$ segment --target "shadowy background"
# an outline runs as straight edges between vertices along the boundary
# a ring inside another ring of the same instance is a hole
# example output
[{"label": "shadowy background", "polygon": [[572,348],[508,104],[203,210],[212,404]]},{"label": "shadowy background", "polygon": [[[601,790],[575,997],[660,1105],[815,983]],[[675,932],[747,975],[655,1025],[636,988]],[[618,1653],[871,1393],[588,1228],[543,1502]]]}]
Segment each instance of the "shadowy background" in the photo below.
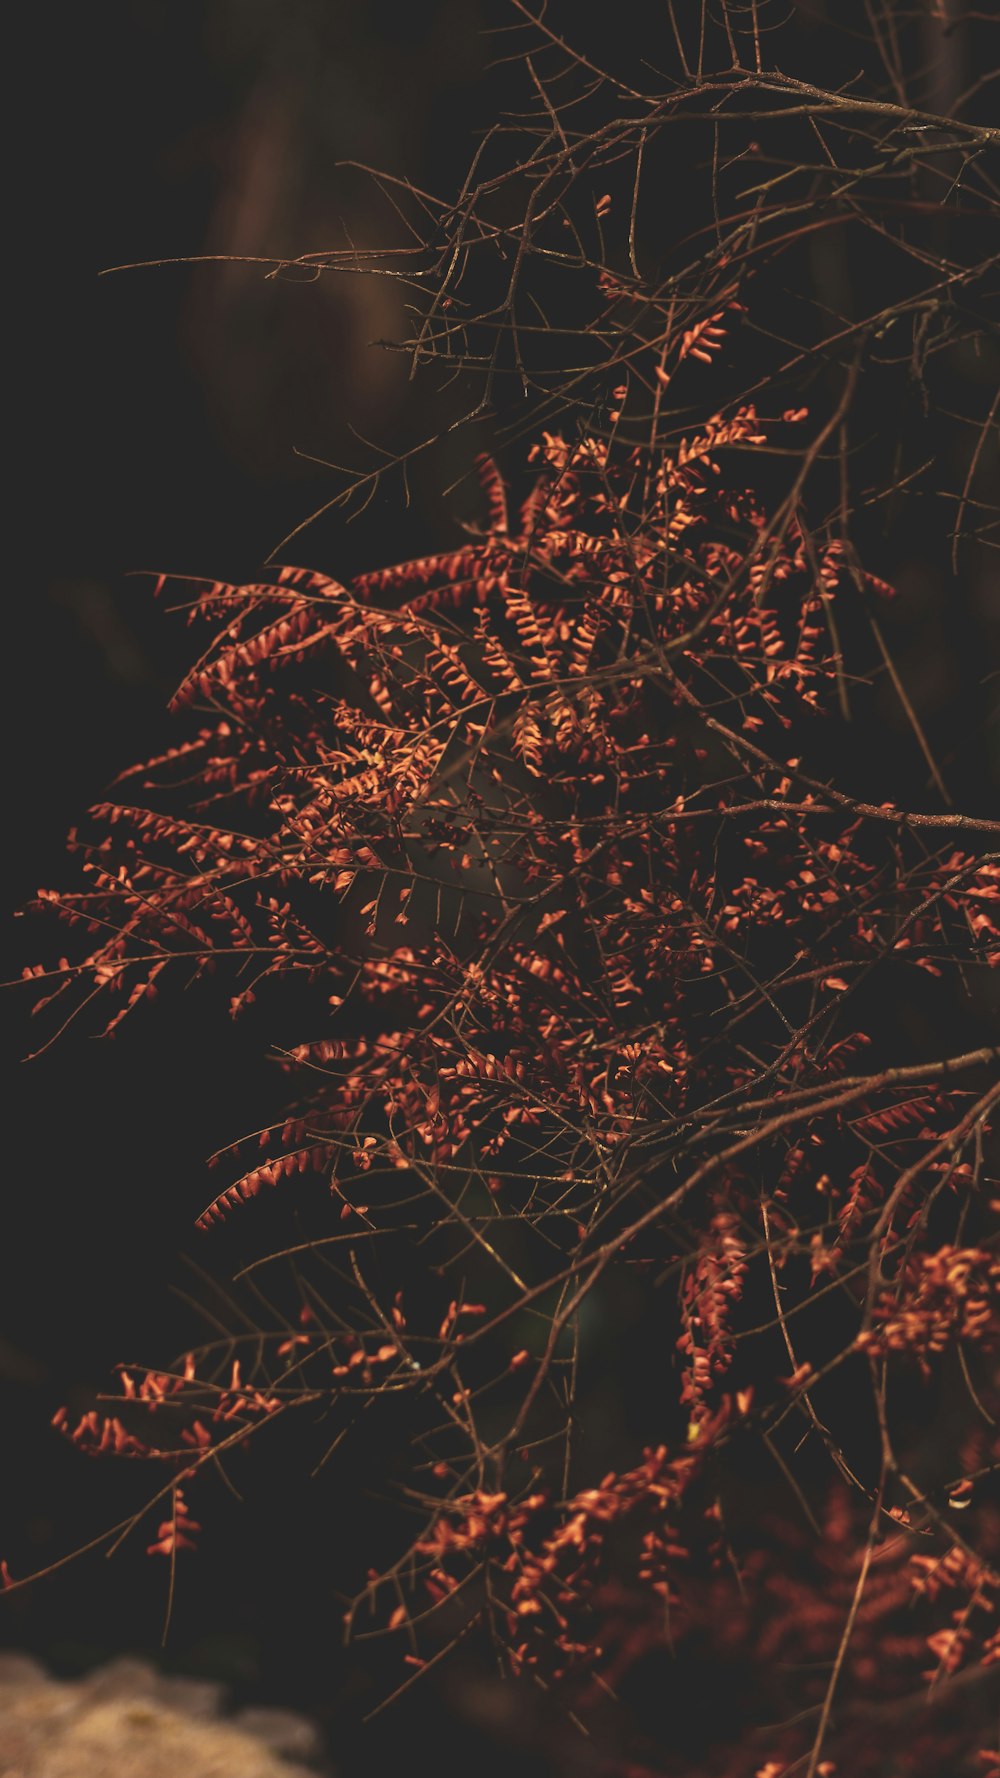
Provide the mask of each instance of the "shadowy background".
[{"label": "shadowy background", "polygon": [[[5,915],[65,871],[65,830],[122,766],[169,743],[165,703],[190,655],[191,635],[154,600],[145,570],[249,578],[288,531],[338,489],[331,472],[295,456],[296,449],[343,463],[359,454],[349,431],[391,438],[415,400],[404,361],[368,343],[406,330],[397,287],[373,278],[266,279],[267,266],[178,265],[99,276],[110,265],[196,254],[287,254],[384,238],[385,214],[372,215],[360,178],[336,168],[347,157],[448,187],[472,151],[484,44],[476,0],[367,0],[363,7],[340,0],[104,0],[96,9],[42,0],[18,14],[11,68],[14,110],[8,387],[12,388],[4,718],[6,824]],[[232,1033],[221,1009],[180,1004],[108,1045],[71,1037],[22,1065],[33,1035],[16,990],[4,1006],[7,1136],[1,1216],[0,1396],[6,1453],[0,1476],[0,1551],[15,1573],[45,1565],[131,1508],[137,1477],[82,1462],[47,1425],[59,1402],[82,1408],[120,1359],[163,1359],[190,1341],[196,1322],[169,1287],[192,1284],[180,1250],[211,1263],[191,1226],[210,1190],[203,1157],[245,1127],[273,1081],[257,1034]],[[251,1698],[321,1707],[353,1683],[339,1654],[342,1609],[325,1574],[358,1533],[350,1483],[317,1503],[305,1469],[278,1502],[267,1484],[246,1516],[237,1509],[189,1592],[182,1584],[168,1658],[183,1669],[222,1676]],[[141,1531],[119,1563],[94,1556],[9,1601],[0,1636],[70,1673],[118,1650],[153,1652],[159,1644],[165,1598]],[[415,508],[390,520],[379,503],[354,527],[333,514],[284,556],[340,574],[429,545],[436,514],[417,487]],[[5,977],[15,976],[51,938],[4,919]]]},{"label": "shadowy background", "polygon": [[[98,276],[107,266],[190,255],[278,255],[384,239],[385,217],[337,162],[355,157],[446,193],[458,186],[483,116],[484,9],[473,0],[201,0],[104,0],[95,8],[38,0],[19,11],[10,77],[16,114],[14,216],[8,235],[11,490],[6,591],[5,779],[8,907],[64,875],[64,830],[122,766],[169,743],[165,703],[191,653],[187,630],[154,604],[144,570],[247,579],[289,530],[337,491],[333,474],[295,451],[342,463],[355,453],[349,427],[385,440],[412,422],[420,395],[403,360],[368,343],[406,330],[398,286],[366,277],[296,283],[241,264],[172,265]],[[273,1086],[256,1030],[232,1025],[208,997],[133,1020],[115,1044],[69,1039],[22,1066],[32,1036],[13,994],[6,1005],[7,1117],[0,1245],[4,1260],[0,1352],[5,1458],[0,1475],[0,1551],[16,1574],[54,1560],[136,1502],[129,1466],[90,1466],[47,1428],[57,1404],[86,1405],[117,1362],[164,1359],[191,1339],[191,1312],[169,1289],[191,1284],[181,1250],[212,1265],[190,1227],[210,1193],[202,1158],[249,1125]],[[263,1479],[247,1506],[218,1516],[197,1563],[181,1575],[168,1659],[184,1669],[226,1678],[248,1699],[303,1705],[335,1724],[336,1752],[348,1770],[357,1715],[376,1700],[379,1655],[342,1655],[337,1559],[356,1542],[364,1512],[348,1470],[317,1491],[303,1472]],[[118,1650],[153,1651],[159,1643],[165,1592],[142,1555],[143,1534],[112,1563],[97,1554],[11,1601],[0,1634],[68,1673]],[[946,575],[918,534],[897,566],[903,599],[895,623],[910,692],[928,723],[981,693],[989,591],[984,581],[958,610],[946,602]],[[330,513],[281,555],[342,576],[441,542],[442,502],[418,477],[411,511],[378,501],[354,527]],[[468,1752],[489,1772],[490,1697],[434,1725],[438,1768],[456,1771]],[[369,1764],[427,1723],[440,1702],[421,1686],[402,1714],[381,1718],[363,1743]],[[7,977],[36,958],[35,934],[6,925]],[[519,1752],[526,1771],[549,1769],[525,1741]],[[977,776],[996,785],[998,768],[984,756]]]}]

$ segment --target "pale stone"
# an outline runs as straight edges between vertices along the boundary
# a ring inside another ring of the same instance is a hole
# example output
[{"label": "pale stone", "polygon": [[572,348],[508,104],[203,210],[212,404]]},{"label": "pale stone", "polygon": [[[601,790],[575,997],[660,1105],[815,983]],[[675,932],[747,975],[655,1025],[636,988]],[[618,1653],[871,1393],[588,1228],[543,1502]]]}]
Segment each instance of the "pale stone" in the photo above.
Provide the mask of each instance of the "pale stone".
[{"label": "pale stone", "polygon": [[319,1751],[317,1732],[309,1722],[283,1710],[254,1709],[227,1720],[216,1715],[222,1688],[211,1683],[159,1674],[144,1662],[123,1658],[75,1682],[54,1681],[30,1657],[0,1653],[0,1778],[191,1778],[317,1778],[315,1767],[289,1761],[315,1758]]}]

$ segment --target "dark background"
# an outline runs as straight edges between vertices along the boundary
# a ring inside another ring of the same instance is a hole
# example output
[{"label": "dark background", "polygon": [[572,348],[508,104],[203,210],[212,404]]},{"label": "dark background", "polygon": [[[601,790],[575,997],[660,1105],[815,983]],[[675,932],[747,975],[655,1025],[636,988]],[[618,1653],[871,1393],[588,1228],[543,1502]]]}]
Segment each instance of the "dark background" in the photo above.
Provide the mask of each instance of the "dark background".
[{"label": "dark background", "polygon": [[[5,747],[6,906],[13,911],[40,885],[65,880],[64,830],[122,766],[169,743],[165,703],[191,652],[188,632],[154,603],[146,570],[248,578],[294,526],[337,491],[335,477],[295,452],[342,462],[356,449],[349,428],[390,440],[413,423],[420,397],[402,360],[368,343],[406,328],[398,288],[372,278],[267,279],[266,266],[177,264],[100,276],[107,266],[190,255],[280,255],[384,239],[389,215],[341,161],[354,157],[448,192],[460,182],[486,102],[484,10],[472,0],[202,0],[104,0],[93,8],[38,2],[20,14],[9,79],[13,92],[13,215],[8,227],[10,513],[7,530]],[[88,1464],[47,1429],[56,1405],[86,1406],[118,1360],[165,1360],[192,1338],[191,1312],[169,1287],[193,1287],[181,1250],[212,1266],[190,1225],[211,1193],[202,1157],[245,1128],[274,1086],[257,1032],[232,1026],[208,1000],[128,1025],[119,1041],[100,1045],[80,1033],[22,1064],[33,1038],[15,991],[5,1005],[7,1113],[0,1222],[3,1262],[0,1369],[6,1452],[0,1475],[0,1550],[16,1575],[52,1561],[135,1503],[135,1476]],[[339,1753],[379,1691],[376,1656],[342,1656],[335,1576],[363,1512],[348,1469],[317,1491],[303,1472],[265,1478],[246,1508],[221,1512],[197,1566],[182,1577],[168,1659],[182,1668],[226,1677],[247,1698],[303,1704],[334,1722]],[[141,1553],[142,1535],[112,1563],[97,1553],[9,1601],[0,1635],[70,1672],[117,1650],[156,1649],[166,1592]],[[918,534],[894,563],[902,598],[889,624],[913,700],[932,729],[967,699],[981,700],[991,589],[983,573],[955,595]],[[448,521],[435,489],[418,475],[409,513],[387,495],[351,528],[331,512],[281,555],[339,576],[448,540]],[[6,976],[41,955],[33,930],[5,922]],[[367,1757],[424,1721],[423,1687],[405,1713],[365,1743]],[[998,778],[985,753],[971,771],[982,795]],[[898,711],[885,719],[892,747],[903,731]],[[456,1770],[467,1731],[452,1721]]]},{"label": "dark background", "polygon": [[[342,462],[357,450],[349,429],[391,438],[415,400],[402,360],[368,344],[406,325],[394,288],[372,278],[268,281],[265,266],[179,265],[100,276],[109,265],[198,254],[279,254],[379,240],[387,222],[357,176],[336,168],[347,157],[450,184],[470,155],[484,47],[474,0],[348,5],[339,0],[106,0],[92,8],[41,2],[20,15],[10,73],[14,110],[8,349],[10,472],[6,574],[4,975],[17,976],[53,939],[8,917],[38,886],[65,878],[65,830],[122,766],[169,743],[165,705],[192,647],[185,626],[154,603],[147,570],[248,578],[289,530],[337,490],[332,473],[296,457],[297,450]],[[82,1412],[120,1359],[165,1361],[202,1327],[171,1287],[193,1287],[181,1251],[213,1264],[191,1225],[212,1191],[203,1156],[244,1129],[273,1083],[258,1035],[233,1033],[220,1008],[180,1006],[104,1045],[74,1033],[33,1061],[26,997],[14,989],[4,1005],[7,1138],[0,1215],[3,1268],[0,1363],[5,1455],[0,1476],[0,1551],[17,1575],[56,1559],[136,1504],[136,1474],[84,1462],[47,1424],[61,1401]],[[229,1511],[190,1591],[181,1586],[167,1658],[175,1666],[229,1679],[243,1696],[323,1708],[364,1686],[339,1658],[342,1610],[329,1577],[358,1532],[350,1480],[318,1499],[303,1470],[284,1493],[275,1477],[245,1513]],[[6,1604],[0,1634],[69,1673],[114,1652],[159,1649],[166,1580],[144,1556],[145,1527],[114,1563],[94,1554]],[[378,505],[350,529],[334,514],[282,556],[341,574],[427,544],[438,511],[419,483],[409,515]]]}]

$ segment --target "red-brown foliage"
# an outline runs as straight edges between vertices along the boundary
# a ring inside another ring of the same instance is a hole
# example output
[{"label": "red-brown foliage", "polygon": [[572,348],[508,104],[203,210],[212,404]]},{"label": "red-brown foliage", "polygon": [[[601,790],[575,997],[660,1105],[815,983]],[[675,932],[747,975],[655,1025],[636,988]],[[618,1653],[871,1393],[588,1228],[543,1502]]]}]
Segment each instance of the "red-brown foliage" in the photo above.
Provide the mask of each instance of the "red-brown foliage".
[{"label": "red-brown foliage", "polygon": [[[313,1234],[286,1255],[300,1309],[124,1387],[114,1418],[88,1414],[70,1435],[81,1448],[165,1461],[172,1509],[149,1548],[170,1557],[192,1544],[200,1471],[299,1409],[327,1405],[335,1437],[371,1399],[397,1410],[415,1531],[390,1564],[373,1570],[346,1617],[399,1635],[403,1680],[474,1625],[491,1635],[507,1675],[532,1675],[599,1720],[637,1665],[692,1648],[754,1689],[740,1734],[692,1755],[656,1749],[657,1769],[679,1774],[881,1773],[906,1724],[906,1774],[931,1778],[969,1756],[961,1706],[997,1652],[997,1201],[986,1158],[998,1049],[907,1053],[879,998],[959,972],[970,985],[1000,957],[995,820],[898,806],[808,765],[865,690],[868,641],[891,589],[858,558],[846,493],[810,504],[805,479],[833,438],[846,476],[843,403],[705,402],[699,390],[754,302],[728,271],[696,317],[666,293],[595,419],[539,431],[520,505],[484,454],[482,528],[456,549],[340,583],[294,567],[252,586],[196,586],[187,612],[214,630],[174,701],[200,712],[182,745],[137,771],[143,792],[96,807],[72,840],[88,882],[41,898],[75,933],[73,957],[34,972],[48,1003],[109,1005],[108,1032],[154,994],[214,973],[239,1016],[258,996],[292,994],[302,1036],[283,1050],[288,1116],[221,1158],[226,1178],[198,1220],[207,1231],[268,1189],[299,1195]],[[614,1333],[620,1375],[645,1374],[652,1440],[596,1473],[578,1412],[625,1290],[636,1305],[634,1350]],[[932,1453],[921,1438],[922,1407],[943,1385],[957,1397]],[[792,463],[791,485],[775,491],[774,461]],[[666,400],[683,371],[686,417]]]}]

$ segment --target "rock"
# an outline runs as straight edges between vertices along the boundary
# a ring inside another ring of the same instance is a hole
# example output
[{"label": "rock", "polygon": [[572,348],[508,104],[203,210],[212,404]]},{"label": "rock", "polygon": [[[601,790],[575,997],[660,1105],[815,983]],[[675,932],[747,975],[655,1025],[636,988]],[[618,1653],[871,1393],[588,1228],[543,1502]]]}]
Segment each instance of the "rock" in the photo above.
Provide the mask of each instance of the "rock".
[{"label": "rock", "polygon": [[0,1694],[9,1689],[21,1689],[29,1686],[50,1684],[49,1678],[43,1667],[31,1657],[8,1650],[0,1650]]},{"label": "rock", "polygon": [[318,1730],[310,1721],[290,1711],[277,1708],[252,1707],[242,1710],[233,1720],[234,1726],[262,1741],[276,1754],[286,1759],[296,1759],[314,1762],[320,1758],[322,1750]]},{"label": "rock", "polygon": [[315,1760],[321,1752],[319,1735],[311,1723],[284,1710],[249,1709],[230,1719],[218,1714],[223,1688],[208,1682],[160,1674],[141,1660],[118,1660],[76,1682],[56,1682],[30,1657],[3,1652],[0,1656],[0,1778],[317,1778],[315,1766],[298,1762]]},{"label": "rock", "polygon": [[148,1663],[133,1657],[121,1657],[87,1675],[80,1683],[81,1690],[94,1702],[124,1696],[154,1700],[181,1714],[207,1720],[218,1716],[223,1705],[224,1687],[216,1682],[160,1673]]}]

